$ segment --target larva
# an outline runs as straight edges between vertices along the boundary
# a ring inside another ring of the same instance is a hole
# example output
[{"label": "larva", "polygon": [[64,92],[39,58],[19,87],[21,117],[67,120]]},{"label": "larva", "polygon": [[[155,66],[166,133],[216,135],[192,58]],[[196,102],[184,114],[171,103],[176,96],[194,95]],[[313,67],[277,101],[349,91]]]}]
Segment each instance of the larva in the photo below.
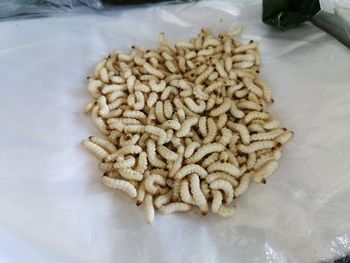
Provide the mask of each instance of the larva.
[{"label": "larva", "polygon": [[209,173],[207,177],[206,178],[206,182],[210,184],[211,183],[216,180],[220,180],[218,179],[224,180],[228,182],[234,187],[236,187],[238,185],[238,181],[232,176],[224,172],[212,172],[214,173]]},{"label": "larva", "polygon": [[101,90],[102,94],[106,94],[105,95],[112,92],[117,91],[125,91],[127,88],[125,84],[111,84],[109,85],[105,85]]},{"label": "larva", "polygon": [[259,156],[259,157],[254,165],[254,170],[258,170],[259,169],[265,164],[269,161],[272,160],[279,160],[281,156],[281,151],[279,150],[273,150]]},{"label": "larva", "polygon": [[145,187],[143,183],[141,183],[137,190],[136,203],[137,206],[141,205],[143,203],[146,193]]},{"label": "larva", "polygon": [[228,115],[227,114],[223,114],[219,116],[216,123],[217,129],[220,130],[225,127],[228,119]]},{"label": "larva", "polygon": [[240,196],[246,192],[249,186],[250,181],[253,174],[253,172],[250,172],[246,173],[240,177],[239,183],[238,185],[234,190],[235,197],[236,197]]},{"label": "larva", "polygon": [[250,170],[253,168],[256,162],[256,154],[254,151],[253,153],[249,153],[248,155],[247,164],[246,162],[247,166],[247,169]]},{"label": "larva", "polygon": [[215,66],[216,70],[220,76],[220,77],[224,78],[228,78],[228,75],[224,68],[224,67],[221,63],[217,62],[216,61]]},{"label": "larva", "polygon": [[104,68],[107,62],[107,59],[104,59],[100,61],[95,67],[94,72],[95,78],[98,78],[100,76],[100,72],[102,69],[103,68]]},{"label": "larva", "polygon": [[178,154],[170,150],[166,147],[162,145],[158,146],[157,145],[157,150],[160,155],[166,160],[176,160],[178,156]]},{"label": "larva", "polygon": [[174,192],[170,191],[165,194],[157,196],[154,201],[154,206],[158,209],[163,206],[171,202],[172,197],[173,193]]},{"label": "larva", "polygon": [[101,147],[109,153],[113,153],[113,152],[117,151],[117,149],[112,143],[107,140],[93,136],[90,136],[89,139],[92,142],[96,144]]},{"label": "larva", "polygon": [[214,91],[218,90],[223,86],[223,82],[221,81],[216,81],[212,83],[209,86],[204,89],[204,93],[209,94],[213,92]]},{"label": "larva", "polygon": [[271,92],[271,90],[269,86],[260,80],[256,78],[254,80],[255,84],[261,88],[263,92],[263,96],[265,100],[269,103],[272,101]]},{"label": "larva", "polygon": [[239,133],[240,137],[241,140],[243,144],[249,144],[250,142],[250,136],[249,131],[246,126],[245,126],[241,124],[235,123],[231,121],[228,121],[227,123],[227,127],[234,131],[237,131]]},{"label": "larva", "polygon": [[273,119],[270,120],[266,122],[263,126],[264,129],[268,130],[272,130],[278,128],[280,125],[280,123],[278,119],[273,118]]},{"label": "larva", "polygon": [[181,202],[174,202],[163,206],[159,208],[159,212],[163,214],[170,214],[176,212],[186,212],[190,210],[192,206],[189,204],[188,204]]},{"label": "larva", "polygon": [[279,136],[284,133],[284,129],[280,128],[279,129],[275,129],[268,132],[260,133],[258,133],[251,135],[251,141],[271,140],[275,139],[276,142],[279,142],[278,139]]},{"label": "larva", "polygon": [[175,120],[168,120],[162,123],[162,128],[167,129],[169,128],[177,131],[178,130],[182,127],[181,126],[180,122],[179,122]]},{"label": "larva", "polygon": [[139,173],[139,172],[129,168],[120,168],[122,169],[118,169],[118,171],[122,177],[126,179],[131,180],[141,181],[143,178],[143,174]]},{"label": "larva", "polygon": [[185,137],[189,133],[192,126],[197,124],[198,122],[198,118],[196,117],[190,117],[184,121],[181,126],[180,130],[177,131],[176,134],[177,137]]},{"label": "larva", "polygon": [[189,49],[194,49],[194,45],[192,43],[188,42],[178,42],[174,45],[178,48]]},{"label": "larva", "polygon": [[247,124],[248,124],[252,121],[256,119],[264,120],[268,120],[270,117],[269,113],[266,112],[252,111],[248,113],[244,118],[244,123]]},{"label": "larva", "polygon": [[205,159],[203,161],[201,164],[202,167],[205,168],[206,168],[211,164],[217,161],[218,159],[219,161],[219,153],[215,152],[216,153],[213,153],[210,155]]},{"label": "larva", "polygon": [[169,172],[169,177],[174,177],[174,175],[178,172],[181,167],[183,161],[184,151],[185,150],[184,146],[180,144],[177,149],[177,152],[178,156]]},{"label": "larva", "polygon": [[232,136],[232,133],[230,129],[226,128],[222,128],[221,131],[222,135],[219,141],[220,144],[226,147],[229,143]]},{"label": "larva", "polygon": [[137,195],[137,191],[135,187],[130,183],[124,180],[116,179],[105,176],[102,176],[101,178],[101,182],[108,187],[115,189],[121,190],[122,191],[129,195],[131,198],[135,198]]},{"label": "larva", "polygon": [[246,45],[242,45],[234,49],[234,52],[235,54],[242,53],[250,49],[255,49],[257,48],[257,44],[258,43],[254,42]]},{"label": "larva", "polygon": [[163,102],[161,101],[157,101],[156,105],[155,106],[155,112],[156,118],[159,123],[164,123],[162,122],[166,121],[165,114],[164,116],[164,112],[163,109],[164,111]]},{"label": "larva", "polygon": [[195,102],[192,98],[188,97],[185,97],[184,100],[185,103],[188,108],[193,112],[197,113],[201,113],[205,111],[206,107],[206,103],[202,100],[198,100]]},{"label": "larva", "polygon": [[[249,91],[247,88],[243,88],[234,92],[234,96],[237,98],[243,98],[248,95]],[[243,107],[248,107],[244,104],[243,104],[242,109],[244,109]],[[251,108],[246,108],[249,109]]]},{"label": "larva", "polygon": [[209,67],[196,78],[194,82],[196,83],[194,84],[198,84],[196,85],[200,84],[205,81],[208,77],[214,70],[214,68],[210,66],[211,67]]},{"label": "larva", "polygon": [[209,111],[215,106],[216,102],[216,95],[213,93],[209,95],[209,98],[207,102],[206,109],[208,111]]},{"label": "larva", "polygon": [[246,145],[242,144],[238,145],[238,149],[243,153],[249,154],[250,153],[265,149],[270,149],[272,148],[277,144],[273,141],[257,141],[255,142],[250,143],[252,144]]},{"label": "larva", "polygon": [[88,140],[86,140],[82,142],[83,146],[87,149],[96,157],[101,160],[103,160],[109,153],[104,149],[100,146],[95,143],[92,142]]},{"label": "larva", "polygon": [[148,162],[147,157],[147,153],[143,151],[143,152],[140,153],[139,156],[135,170],[141,173],[141,174],[144,173],[144,172],[147,168]]},{"label": "larva", "polygon": [[196,174],[201,178],[205,178],[207,175],[208,174],[207,171],[197,164],[189,164],[184,166],[179,170],[178,170],[174,177],[176,179],[181,179],[185,177],[189,174],[195,173]]},{"label": "larva", "polygon": [[234,213],[234,211],[235,211],[233,207],[227,207],[223,205],[221,205],[218,211],[218,214],[223,217],[225,218],[230,217],[232,217]]},{"label": "larva", "polygon": [[190,143],[186,146],[184,154],[185,159],[186,158],[190,158],[192,156],[196,149],[200,148],[201,146],[201,144],[195,141]]},{"label": "larva", "polygon": [[212,143],[204,145],[195,152],[190,158],[186,160],[186,163],[191,164],[196,163],[202,159],[205,156],[214,152],[220,152],[224,150],[225,148],[225,146],[219,143]]},{"label": "larva", "polygon": [[230,163],[227,163],[215,162],[211,164],[207,167],[208,174],[209,173],[217,171],[221,171],[229,174],[235,177],[237,177],[240,175],[240,171],[238,167]]},{"label": "larva", "polygon": [[200,185],[200,178],[195,174],[191,174],[189,177],[189,181],[191,189],[192,194],[196,204],[197,204],[201,211],[203,215],[206,215],[208,212],[209,206],[208,208],[208,203],[204,195],[201,190]]},{"label": "larva", "polygon": [[146,63],[148,62],[144,63],[143,68],[150,74],[155,76],[160,79],[164,79],[165,77],[163,72],[153,67],[148,63]]},{"label": "larva", "polygon": [[263,91],[257,86],[249,79],[248,78],[244,78],[243,81],[244,85],[248,88],[249,91],[253,92],[256,96],[261,97],[263,96]]},{"label": "larva", "polygon": [[159,83],[157,83],[157,81],[153,79],[152,78],[149,82],[149,85],[152,91],[158,93],[163,92],[166,87],[166,82],[163,80],[159,81]]},{"label": "larva", "polygon": [[266,183],[266,179],[276,170],[278,166],[278,162],[275,160],[269,160],[264,166],[258,170],[256,172],[253,176],[253,180],[258,183],[262,183],[264,184]]},{"label": "larva", "polygon": [[277,143],[284,144],[293,137],[293,132],[286,130],[288,131],[285,131],[280,135],[276,138],[274,138],[274,141]]},{"label": "larva", "polygon": [[135,91],[139,91],[144,93],[148,93],[151,92],[150,86],[149,88],[147,85],[146,85],[142,83],[137,80],[135,83],[134,88]]},{"label": "larva", "polygon": [[145,214],[146,219],[147,223],[152,223],[154,221],[155,211],[153,204],[153,196],[149,194],[146,194],[143,202]]},{"label": "larva", "polygon": [[156,155],[156,146],[154,140],[150,139],[148,139],[147,144],[147,154],[149,163],[155,167],[161,168],[165,168],[166,167],[166,163],[159,159]]},{"label": "larva", "polygon": [[168,119],[170,119],[173,114],[173,108],[172,104],[170,100],[165,100],[163,106],[164,108],[163,113],[164,111],[164,116]]},{"label": "larva", "polygon": [[204,56],[204,57],[206,56],[210,56],[214,54],[214,49],[213,47],[209,47],[206,49],[202,49],[197,52],[197,56],[199,57]]},{"label": "larva", "polygon": [[[262,106],[258,104],[257,103],[246,100],[241,100],[241,101],[237,103],[237,107],[242,110],[250,110],[259,111],[263,108],[260,107]],[[236,93],[237,95],[237,92]],[[247,93],[248,95],[248,92]]]},{"label": "larva", "polygon": [[127,155],[125,159],[123,156],[121,156],[117,157],[117,161],[113,164],[113,168],[118,169],[130,168],[131,167],[135,165],[136,161],[134,157],[129,155],[128,157]]},{"label": "larva", "polygon": [[208,118],[207,121],[208,128],[208,132],[207,136],[203,139],[203,144],[207,144],[213,141],[215,138],[217,134],[217,129],[215,121],[211,118]]},{"label": "larva", "polygon": [[207,136],[208,132],[207,123],[207,118],[205,116],[201,116],[203,117],[200,117],[198,124],[198,127],[200,132],[203,137]]},{"label": "larva", "polygon": [[231,99],[227,98],[224,98],[224,100],[222,104],[218,107],[214,109],[209,112],[209,116],[214,117],[220,116],[221,115],[225,113],[229,110],[230,110],[231,106]]},{"label": "larva", "polygon": [[158,100],[158,94],[154,92],[151,92],[149,95],[146,103],[148,108],[152,108],[153,106],[154,105],[155,105]]},{"label": "larva", "polygon": [[156,174],[152,174],[148,176],[145,179],[144,183],[146,191],[151,194],[154,195],[158,193],[159,193],[161,187],[164,187],[166,184],[166,180],[163,176]]},{"label": "larva", "polygon": [[180,191],[180,196],[182,201],[189,204],[194,205],[196,204],[194,197],[191,195],[190,190],[190,185],[187,179],[183,179],[181,182]]},{"label": "larva", "polygon": [[158,145],[160,145],[164,144],[165,141],[167,136],[166,132],[162,129],[155,126],[149,125],[148,124],[145,128],[145,132],[158,137],[158,142],[157,140]]},{"label": "larva", "polygon": [[234,195],[234,191],[232,186],[229,182],[222,179],[217,179],[209,184],[210,189],[217,190],[222,190],[224,193],[224,200],[226,204],[230,204],[232,202]]},{"label": "larva", "polygon": [[218,213],[220,207],[221,207],[223,200],[223,196],[220,190],[212,190],[213,195],[213,199],[211,208],[213,213]]}]

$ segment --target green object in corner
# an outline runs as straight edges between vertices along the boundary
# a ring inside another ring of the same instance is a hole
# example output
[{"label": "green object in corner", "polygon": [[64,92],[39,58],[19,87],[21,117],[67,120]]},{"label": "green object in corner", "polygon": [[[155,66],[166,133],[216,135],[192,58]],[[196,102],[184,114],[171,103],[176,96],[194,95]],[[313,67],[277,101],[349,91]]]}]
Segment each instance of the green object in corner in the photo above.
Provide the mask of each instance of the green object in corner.
[{"label": "green object in corner", "polygon": [[280,29],[288,29],[293,28],[304,22],[314,16],[320,9],[319,0],[263,0],[263,10],[262,19],[264,23],[268,24]]}]

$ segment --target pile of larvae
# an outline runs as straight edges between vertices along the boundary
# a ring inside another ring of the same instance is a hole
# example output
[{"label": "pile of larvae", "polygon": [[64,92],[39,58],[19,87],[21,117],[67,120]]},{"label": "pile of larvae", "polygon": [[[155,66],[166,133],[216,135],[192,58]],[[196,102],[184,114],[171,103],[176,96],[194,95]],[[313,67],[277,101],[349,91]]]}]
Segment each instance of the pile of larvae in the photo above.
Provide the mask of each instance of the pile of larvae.
[{"label": "pile of larvae", "polygon": [[241,27],[215,36],[209,28],[203,28],[196,38],[172,44],[166,40],[164,33],[160,33],[159,41],[160,45],[157,49],[147,49],[134,45],[130,54],[119,50],[115,51],[96,65],[93,77],[88,77],[88,89],[94,100],[85,107],[85,112],[90,114],[99,131],[103,134],[103,138],[92,136],[87,140],[83,141],[83,145],[100,160],[99,168],[104,172],[101,181],[105,186],[123,191],[136,201],[137,205],[143,205],[147,222],[152,223],[157,210],[161,215],[198,209],[204,216],[210,211],[226,218],[234,215],[236,199],[248,190],[250,182],[265,184],[268,178],[277,168],[284,144],[293,136],[293,132],[282,127],[280,121],[270,115],[266,110],[267,106],[273,102],[270,87],[258,78],[260,67],[260,55],[257,42],[242,43],[237,37],[242,31]]}]

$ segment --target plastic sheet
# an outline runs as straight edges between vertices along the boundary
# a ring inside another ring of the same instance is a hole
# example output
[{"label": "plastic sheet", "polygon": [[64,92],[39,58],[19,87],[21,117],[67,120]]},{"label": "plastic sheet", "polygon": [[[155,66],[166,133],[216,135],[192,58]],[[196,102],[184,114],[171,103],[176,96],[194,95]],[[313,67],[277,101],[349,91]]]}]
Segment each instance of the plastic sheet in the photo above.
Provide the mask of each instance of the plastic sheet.
[{"label": "plastic sheet", "polygon": [[[349,86],[350,52],[335,39],[310,24],[285,32],[278,32],[262,24],[260,1],[204,1],[189,4],[113,10],[104,13],[4,22],[0,23],[0,73],[1,85],[0,108],[0,262],[211,262],[315,262],[341,256],[350,251],[350,139],[350,91]],[[287,146],[277,171],[265,185],[252,185],[249,192],[239,199],[236,216],[228,220],[211,215],[204,217],[194,213],[156,217],[153,225],[146,225],[142,210],[121,193],[109,190],[100,183],[97,162],[79,143],[91,134],[99,134],[89,118],[82,113],[82,109],[89,99],[85,77],[91,73],[95,63],[114,49],[128,49],[134,43],[149,47],[156,46],[159,32],[164,31],[170,40],[188,39],[204,26],[211,26],[216,33],[239,25],[245,26],[243,40],[256,39],[261,43],[262,59],[262,79],[271,85],[275,102],[269,110],[285,125],[295,131],[295,137]]]}]

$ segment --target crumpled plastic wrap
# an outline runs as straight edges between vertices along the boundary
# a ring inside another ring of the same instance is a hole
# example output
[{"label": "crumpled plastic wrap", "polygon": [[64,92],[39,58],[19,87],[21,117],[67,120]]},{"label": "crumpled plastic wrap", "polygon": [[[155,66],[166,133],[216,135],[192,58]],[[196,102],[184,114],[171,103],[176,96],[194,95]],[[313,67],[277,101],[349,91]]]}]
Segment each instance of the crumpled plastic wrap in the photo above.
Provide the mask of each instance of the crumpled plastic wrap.
[{"label": "crumpled plastic wrap", "polygon": [[[85,14],[0,23],[0,76],[1,82],[0,111],[0,262],[58,262],[63,263],[98,262],[316,262],[344,255],[350,251],[350,78],[350,52],[336,40],[311,24],[280,33],[260,22],[261,1],[223,1],[219,0],[169,6],[157,5],[144,8],[116,9],[99,14]],[[287,145],[276,172],[265,185],[253,184],[247,193],[237,201],[237,212],[233,218],[223,219],[211,214],[204,217],[194,212],[157,217],[153,225],[146,224],[142,209],[122,193],[108,189],[99,182],[98,162],[80,144],[81,140],[99,133],[90,119],[81,111],[89,100],[85,77],[92,73],[95,63],[114,49],[128,50],[133,43],[152,48],[157,45],[159,32],[163,31],[171,41],[185,40],[197,33],[204,26],[210,26],[217,33],[240,25],[244,25],[243,41],[254,39],[260,42],[262,61],[261,78],[271,86],[275,102],[269,109],[283,124],[295,132],[295,137]]]}]

